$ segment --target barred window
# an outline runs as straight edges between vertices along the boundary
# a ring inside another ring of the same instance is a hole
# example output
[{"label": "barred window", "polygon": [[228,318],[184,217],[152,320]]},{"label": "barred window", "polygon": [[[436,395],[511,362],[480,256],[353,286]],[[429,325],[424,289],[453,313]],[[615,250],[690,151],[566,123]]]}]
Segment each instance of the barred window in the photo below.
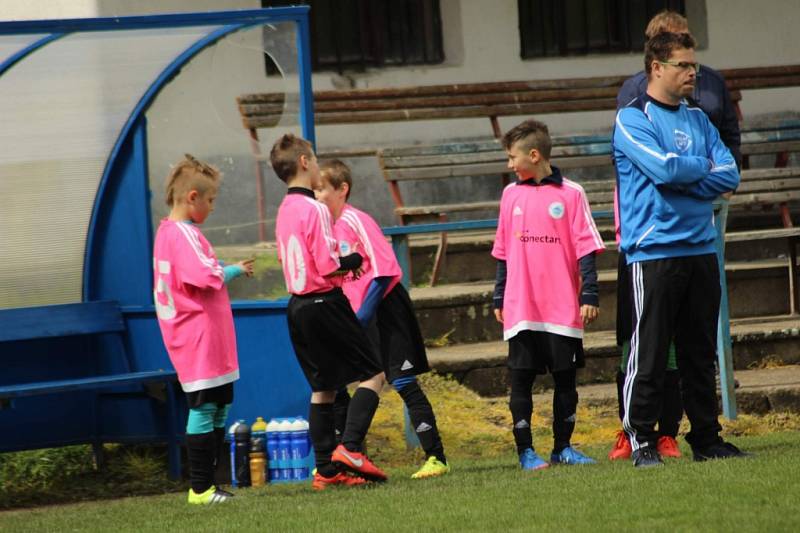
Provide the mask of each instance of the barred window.
[{"label": "barred window", "polygon": [[665,8],[685,14],[685,0],[518,0],[519,26],[522,58],[527,59],[556,56],[581,55],[592,53],[616,53],[642,50],[645,44],[644,31],[650,19]]},{"label": "barred window", "polygon": [[369,67],[399,66],[403,65],[436,64],[444,61],[441,18],[439,0],[262,0],[262,7],[276,7],[301,4],[311,6],[310,23],[312,66],[314,71],[333,70],[340,72],[347,70],[362,71]]}]

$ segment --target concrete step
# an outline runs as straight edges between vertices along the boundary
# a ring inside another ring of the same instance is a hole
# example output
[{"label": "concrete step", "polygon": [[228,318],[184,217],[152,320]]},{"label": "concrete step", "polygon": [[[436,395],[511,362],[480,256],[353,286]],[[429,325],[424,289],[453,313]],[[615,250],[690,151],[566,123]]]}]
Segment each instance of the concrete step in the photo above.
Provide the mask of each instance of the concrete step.
[{"label": "concrete step", "polygon": [[[800,365],[795,364],[784,366],[752,370],[741,370],[736,372],[736,378],[741,386],[735,390],[737,409],[739,413],[763,415],[769,413],[800,413]],[[580,402],[584,405],[613,409],[617,408],[617,393],[615,384],[591,384],[578,387]],[[549,404],[551,400],[551,393],[547,391],[534,396],[534,404],[538,401]]]},{"label": "concrete step", "polygon": [[[412,288],[411,293],[424,338],[429,341],[455,343],[488,341],[501,339],[501,326],[495,321],[492,305],[494,282],[477,281],[473,282]],[[731,262],[726,265],[730,314],[732,318],[740,318],[789,314],[789,296],[788,259],[766,259],[758,261]],[[601,312],[598,320],[588,327],[586,331],[598,331],[616,328],[616,269],[599,271],[600,299]]]},{"label": "concrete step", "polygon": [[[800,317],[787,315],[737,320],[731,322],[734,366],[736,370],[743,370],[761,365],[778,364],[800,364]],[[429,360],[433,369],[442,374],[451,374],[459,381],[484,396],[506,395],[508,385],[506,364],[507,346],[504,341],[494,341],[428,348]],[[587,333],[583,342],[586,355],[586,366],[578,375],[579,383],[613,382],[620,360],[620,349],[616,346],[615,331],[605,330]],[[548,377],[537,382],[537,388],[545,388],[551,385]]]},{"label": "concrete step", "polygon": [[[447,251],[440,274],[439,284],[460,283],[494,279],[497,261],[491,256],[491,250],[494,240],[494,232],[475,231],[469,232],[451,233],[447,235]],[[727,243],[726,248],[726,261],[731,262],[750,261],[766,259],[786,259],[787,251],[785,239],[767,239],[761,241]],[[439,234],[425,234],[411,237],[410,242],[412,269],[412,286],[428,286],[439,239]],[[618,261],[617,246],[612,237],[605,240],[607,250],[597,256],[597,266],[599,270],[616,270]]]}]

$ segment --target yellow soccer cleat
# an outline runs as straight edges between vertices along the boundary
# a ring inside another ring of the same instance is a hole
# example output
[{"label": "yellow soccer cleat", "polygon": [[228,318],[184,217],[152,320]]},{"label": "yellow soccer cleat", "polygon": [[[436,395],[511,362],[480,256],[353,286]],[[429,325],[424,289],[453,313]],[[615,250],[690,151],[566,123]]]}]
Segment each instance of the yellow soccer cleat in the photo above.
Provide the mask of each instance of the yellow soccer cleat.
[{"label": "yellow soccer cleat", "polygon": [[430,456],[420,470],[419,470],[410,477],[413,479],[422,479],[441,476],[448,473],[450,470],[450,466],[442,462],[434,456]]},{"label": "yellow soccer cleat", "polygon": [[206,505],[220,503],[227,501],[231,498],[232,494],[226,491],[219,489],[212,485],[207,491],[199,494],[190,489],[188,495],[188,504]]}]

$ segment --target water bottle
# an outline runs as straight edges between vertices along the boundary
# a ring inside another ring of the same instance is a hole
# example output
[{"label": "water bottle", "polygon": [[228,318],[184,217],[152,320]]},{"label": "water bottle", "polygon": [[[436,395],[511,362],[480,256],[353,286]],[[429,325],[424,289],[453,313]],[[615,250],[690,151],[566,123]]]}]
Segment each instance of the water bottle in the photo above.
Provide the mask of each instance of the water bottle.
[{"label": "water bottle", "polygon": [[268,468],[269,479],[271,483],[279,480],[279,462],[280,458],[279,447],[279,441],[278,434],[279,422],[272,418],[266,427],[266,441]]},{"label": "water bottle", "polygon": [[231,429],[233,433],[231,458],[232,460],[232,485],[235,487],[246,487],[251,486],[249,461],[250,443],[250,427],[243,421],[239,421]]},{"label": "water bottle", "polygon": [[279,478],[281,482],[290,481],[292,477],[291,461],[291,436],[292,422],[288,419],[283,419],[278,425],[278,438],[279,460]]},{"label": "water bottle", "polygon": [[230,458],[231,480],[231,485],[236,487],[236,471],[235,467],[236,463],[236,457],[235,434],[238,427],[246,422],[240,419],[235,421],[229,428],[227,437],[230,444]]},{"label": "water bottle", "polygon": [[300,416],[291,423],[290,446],[292,461],[292,478],[296,481],[306,480],[309,476],[309,471],[307,459],[309,452],[309,423]]},{"label": "water bottle", "polygon": [[260,438],[254,438],[251,442],[251,450],[249,458],[249,463],[251,482],[252,486],[256,487],[265,485],[265,472],[266,464],[264,452],[263,453],[264,445]]},{"label": "water bottle", "polygon": [[253,448],[251,444],[251,452],[256,451],[266,452],[265,445],[266,447],[267,437],[266,433],[267,431],[267,424],[262,417],[258,416],[256,420],[251,427],[251,432],[253,441],[259,439],[261,448]]}]

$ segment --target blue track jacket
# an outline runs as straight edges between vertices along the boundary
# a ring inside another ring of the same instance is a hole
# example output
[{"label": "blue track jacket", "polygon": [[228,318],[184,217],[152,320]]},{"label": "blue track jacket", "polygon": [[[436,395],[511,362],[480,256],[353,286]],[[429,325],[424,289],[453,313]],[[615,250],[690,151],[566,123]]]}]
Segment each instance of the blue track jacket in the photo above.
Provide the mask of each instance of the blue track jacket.
[{"label": "blue track jacket", "polygon": [[714,253],[715,234],[712,202],[720,193],[735,190],[739,182],[739,175],[733,156],[720,139],[719,133],[702,110],[689,104],[685,99],[677,106],[661,103],[645,94],[617,112],[613,139],[614,157],[617,170],[621,232],[620,248],[625,253],[629,264],[640,261]]}]

